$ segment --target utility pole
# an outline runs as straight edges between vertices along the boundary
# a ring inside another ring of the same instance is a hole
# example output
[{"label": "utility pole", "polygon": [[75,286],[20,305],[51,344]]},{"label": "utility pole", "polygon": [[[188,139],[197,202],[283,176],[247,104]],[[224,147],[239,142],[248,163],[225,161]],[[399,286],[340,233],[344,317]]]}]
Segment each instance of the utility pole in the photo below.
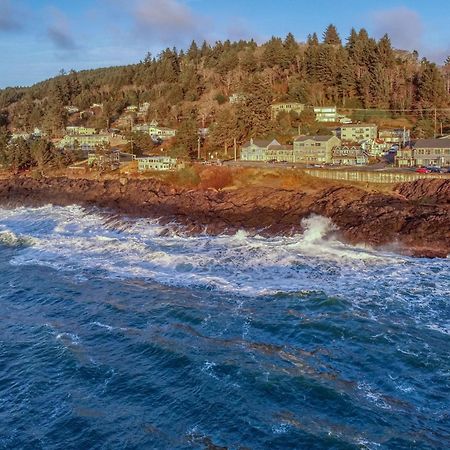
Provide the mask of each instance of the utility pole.
[{"label": "utility pole", "polygon": [[434,110],[434,138],[436,138],[437,122],[437,118],[436,107]]},{"label": "utility pole", "polygon": [[196,144],[198,144],[197,148],[198,152],[198,160],[202,159],[201,158],[201,139],[199,135],[198,139],[198,143]]},{"label": "utility pole", "polygon": [[235,137],[234,140],[234,161],[237,161],[237,141]]}]

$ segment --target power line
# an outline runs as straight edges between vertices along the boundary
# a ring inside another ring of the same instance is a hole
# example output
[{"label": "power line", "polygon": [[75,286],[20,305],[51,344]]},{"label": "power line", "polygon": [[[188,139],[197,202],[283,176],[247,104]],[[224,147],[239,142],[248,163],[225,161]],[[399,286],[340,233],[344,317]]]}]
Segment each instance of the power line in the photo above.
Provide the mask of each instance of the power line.
[{"label": "power line", "polygon": [[343,110],[350,111],[354,111],[377,112],[408,112],[421,113],[427,111],[432,112],[437,111],[435,112],[440,112],[444,111],[446,112],[450,112],[450,108],[437,108],[415,109],[371,109],[357,108],[353,108],[339,107],[338,109]]}]

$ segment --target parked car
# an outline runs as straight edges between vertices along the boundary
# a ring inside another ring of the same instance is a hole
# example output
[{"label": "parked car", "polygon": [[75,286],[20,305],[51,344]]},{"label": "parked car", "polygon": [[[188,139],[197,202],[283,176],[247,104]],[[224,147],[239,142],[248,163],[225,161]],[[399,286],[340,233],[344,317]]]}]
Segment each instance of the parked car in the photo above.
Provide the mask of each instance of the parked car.
[{"label": "parked car", "polygon": [[439,173],[441,172],[441,168],[439,167],[427,167],[428,170],[433,173]]},{"label": "parked car", "polygon": [[432,172],[428,169],[424,167],[421,167],[415,170],[417,171],[415,172],[425,174],[427,173],[429,173]]}]

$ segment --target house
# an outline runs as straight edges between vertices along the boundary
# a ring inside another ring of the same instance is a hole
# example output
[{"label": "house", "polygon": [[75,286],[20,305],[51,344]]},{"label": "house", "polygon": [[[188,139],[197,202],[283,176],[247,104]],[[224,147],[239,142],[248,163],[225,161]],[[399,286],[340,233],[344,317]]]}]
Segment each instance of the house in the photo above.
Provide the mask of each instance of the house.
[{"label": "house", "polygon": [[408,146],[403,148],[401,146],[398,150],[395,157],[395,162],[398,167],[413,167],[417,164],[416,163],[414,156],[413,148]]},{"label": "house", "polygon": [[175,170],[179,164],[176,159],[169,156],[150,156],[146,157],[135,158],[138,164],[138,169],[140,172],[147,171],[164,171]]},{"label": "house", "polygon": [[37,127],[35,127],[32,134],[32,137],[36,138],[40,138],[44,136],[44,134],[42,130]]},{"label": "house", "polygon": [[405,128],[401,128],[399,129],[380,129],[378,133],[378,137],[383,140],[387,143],[391,145],[405,146],[410,140],[410,130]]},{"label": "house", "polygon": [[350,124],[352,123],[352,119],[344,115],[338,114],[337,116],[337,120],[339,123],[346,124]]},{"label": "house", "polygon": [[117,149],[112,149],[114,150],[103,152],[92,152],[88,154],[88,165],[92,167],[92,166],[96,166],[104,169],[109,168],[113,169],[119,167],[120,163],[120,151]]},{"label": "house", "polygon": [[304,110],[305,106],[304,104],[296,102],[284,102],[286,103],[279,102],[281,103],[276,103],[272,105],[271,106],[271,115],[272,119],[276,118],[277,115],[281,112],[286,112],[288,113],[292,111],[297,113],[298,114],[299,114]]},{"label": "house", "polygon": [[154,138],[158,138],[162,140],[170,139],[176,135],[176,130],[166,127],[162,127],[157,124],[159,122],[153,121],[149,124],[140,124],[133,126],[132,130],[136,132],[141,132],[150,134]]},{"label": "house", "polygon": [[267,147],[266,155],[267,161],[286,162],[290,162],[290,163],[294,162],[293,157],[293,145],[288,145],[272,144]]},{"label": "house", "polygon": [[153,137],[156,137],[161,139],[162,140],[170,139],[176,135],[176,130],[171,128],[159,126],[157,122],[152,122],[150,125],[148,133]]},{"label": "house", "polygon": [[337,122],[338,118],[337,110],[336,106],[326,106],[322,107],[316,106],[318,107],[314,107],[314,112],[316,117],[316,121],[319,122]]},{"label": "house", "polygon": [[78,112],[79,112],[79,108],[76,108],[78,107],[67,105],[69,106],[64,106],[64,108],[67,112],[69,115],[74,114]]},{"label": "house", "polygon": [[66,128],[66,132],[70,135],[93,135],[97,132],[95,128],[86,127],[80,126],[67,126]]},{"label": "house", "polygon": [[445,167],[450,166],[450,139],[418,139],[413,145],[413,156],[417,165],[422,166],[432,166]]},{"label": "house", "polygon": [[229,98],[229,103],[234,104],[240,103],[246,100],[246,95],[242,93],[233,93]]},{"label": "house", "polygon": [[73,149],[80,148],[84,151],[92,150],[99,146],[104,145],[108,145],[110,142],[110,135],[105,134],[83,135],[78,135],[68,134],[62,139],[57,143],[56,147],[61,149],[64,148]]},{"label": "house", "polygon": [[16,140],[22,139],[26,141],[30,139],[31,136],[30,133],[24,132],[14,132],[16,133],[12,133],[10,139],[11,142],[18,141]]},{"label": "house", "polygon": [[144,119],[148,112],[150,107],[150,103],[148,102],[144,102],[143,104],[139,105],[137,112],[137,116],[141,119]]},{"label": "house", "polygon": [[332,163],[332,155],[333,149],[341,145],[341,140],[335,136],[299,136],[294,141],[294,148],[293,162],[296,162],[306,164],[315,164]]},{"label": "house", "polygon": [[240,159],[243,161],[268,161],[267,151],[269,146],[278,145],[278,146],[282,145],[275,139],[271,140],[262,140],[252,138],[242,146],[240,153]]},{"label": "house", "polygon": [[137,112],[139,108],[138,107],[137,105],[130,105],[125,108],[126,113],[127,112]]},{"label": "house", "polygon": [[348,143],[334,148],[332,152],[332,163],[340,165],[364,165],[368,164],[369,158],[369,152],[363,148],[360,144]]},{"label": "house", "polygon": [[389,149],[391,145],[382,140],[378,138],[376,139],[365,139],[360,142],[361,148],[365,151],[371,156],[376,157],[380,157],[384,155]]},{"label": "house", "polygon": [[373,140],[378,137],[377,132],[377,126],[374,124],[347,124],[341,126],[340,134],[340,138],[344,141],[353,142],[359,142],[363,140],[369,139]]}]

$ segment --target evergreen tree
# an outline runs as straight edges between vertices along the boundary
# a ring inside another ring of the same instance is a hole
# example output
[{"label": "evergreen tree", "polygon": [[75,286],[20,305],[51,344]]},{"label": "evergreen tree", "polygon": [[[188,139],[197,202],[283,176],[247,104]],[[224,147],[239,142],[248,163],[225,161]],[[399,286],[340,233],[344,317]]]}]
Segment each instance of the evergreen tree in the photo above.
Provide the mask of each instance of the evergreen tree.
[{"label": "evergreen tree", "polygon": [[265,136],[270,132],[272,127],[270,113],[270,106],[272,102],[272,93],[270,85],[267,80],[258,75],[253,77],[244,83],[245,101],[239,104],[238,111],[239,122],[242,127],[242,133],[246,133],[252,137]]},{"label": "evergreen tree", "polygon": [[177,132],[175,140],[174,150],[173,154],[177,156],[195,158],[197,154],[198,141],[199,139],[197,123],[194,119],[187,119],[182,122]]},{"label": "evergreen tree", "polygon": [[421,63],[421,70],[417,79],[417,96],[419,104],[423,107],[435,107],[443,105],[448,99],[443,78],[436,65],[436,64],[429,62],[425,57]]},{"label": "evergreen tree", "polygon": [[49,165],[55,160],[55,151],[51,143],[42,139],[39,139],[32,142],[30,148],[30,154],[33,161],[33,165],[35,165],[39,171],[40,175],[44,175],[44,169]]},{"label": "evergreen tree", "polygon": [[342,43],[336,28],[333,24],[330,24],[326,29],[323,35],[323,43],[329,45],[341,45]]}]

